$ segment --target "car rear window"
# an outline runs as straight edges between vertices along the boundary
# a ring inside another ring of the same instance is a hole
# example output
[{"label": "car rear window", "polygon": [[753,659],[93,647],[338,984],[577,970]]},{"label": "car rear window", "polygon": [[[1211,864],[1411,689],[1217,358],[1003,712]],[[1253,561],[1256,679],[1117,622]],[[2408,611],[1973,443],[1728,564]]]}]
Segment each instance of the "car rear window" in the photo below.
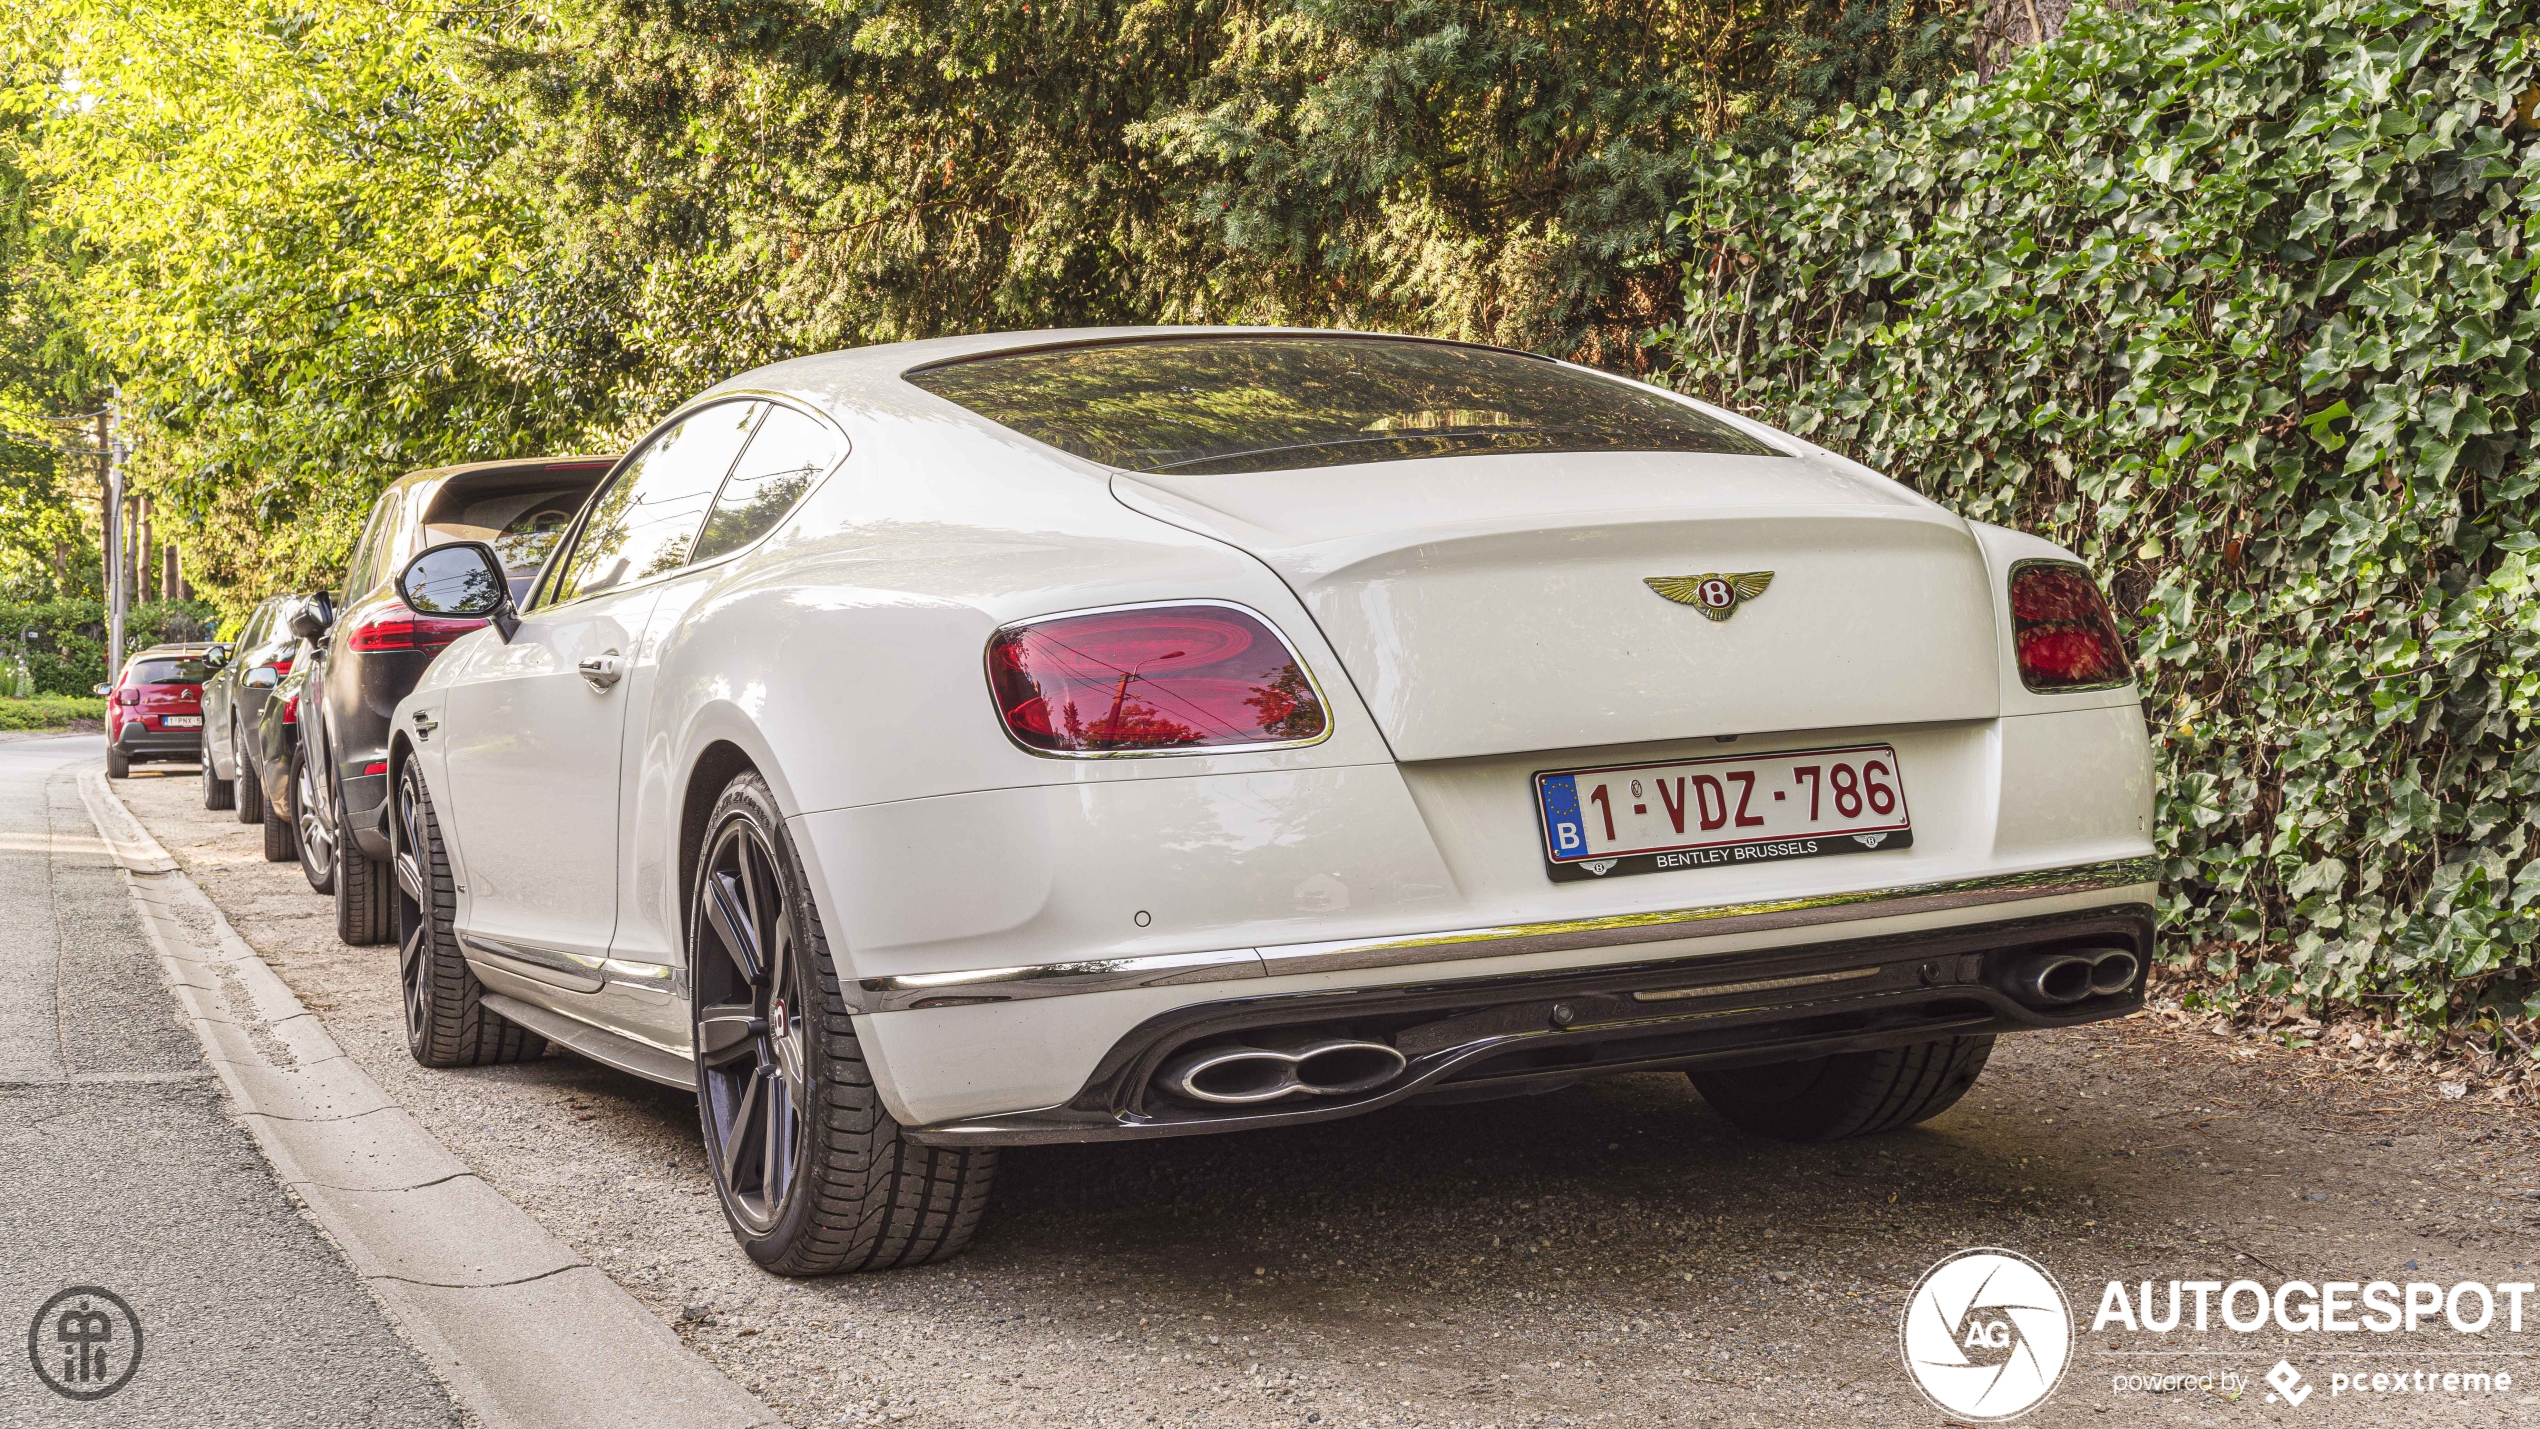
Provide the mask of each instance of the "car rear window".
[{"label": "car rear window", "polygon": [[911,370],[905,380],[1004,426],[1081,457],[1134,471],[1206,475],[1272,471],[1475,454],[1616,451],[1692,452],[1771,456],[1785,454],[1696,408],[1641,388],[1522,354],[1459,344],[1399,339],[1265,335],[1136,340],[996,354]]},{"label": "car rear window", "polygon": [[208,674],[200,658],[181,658],[158,658],[135,661],[129,668],[128,682],[133,685],[160,684],[201,683]]}]

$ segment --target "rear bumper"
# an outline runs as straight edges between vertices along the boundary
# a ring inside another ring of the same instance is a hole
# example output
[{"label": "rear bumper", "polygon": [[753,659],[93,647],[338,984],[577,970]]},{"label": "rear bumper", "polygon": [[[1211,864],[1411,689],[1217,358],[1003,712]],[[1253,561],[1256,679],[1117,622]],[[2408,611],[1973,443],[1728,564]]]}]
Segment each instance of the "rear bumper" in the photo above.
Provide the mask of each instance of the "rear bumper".
[{"label": "rear bumper", "polygon": [[[2138,1010],[2154,937],[2155,913],[2146,902],[1885,937],[1851,938],[1743,954],[1663,958],[1523,976],[1416,982],[1341,992],[1298,992],[1197,1002],[1147,1018],[1111,1045],[1074,1097],[1057,1106],[913,1126],[907,1134],[923,1143],[991,1145],[1138,1139],[1286,1126],[1358,1115],[1418,1098],[1475,1099],[1540,1091],[1591,1076],[1657,1069],[1770,1063],[1964,1036],[2069,1027]],[[1209,1107],[1177,1100],[1156,1089],[1157,1071],[1181,1049],[1306,1028],[1389,1043],[1408,1060],[1403,1072],[1382,1086],[1353,1096],[1296,1099],[1253,1107]],[[2043,1010],[2011,993],[2011,968],[2023,958],[2072,948],[2122,949],[2136,956],[2139,971],[2126,989]]]},{"label": "rear bumper", "polygon": [[114,740],[114,747],[130,757],[198,756],[202,746],[202,733],[200,729],[176,730],[150,730],[134,722],[125,724]]}]

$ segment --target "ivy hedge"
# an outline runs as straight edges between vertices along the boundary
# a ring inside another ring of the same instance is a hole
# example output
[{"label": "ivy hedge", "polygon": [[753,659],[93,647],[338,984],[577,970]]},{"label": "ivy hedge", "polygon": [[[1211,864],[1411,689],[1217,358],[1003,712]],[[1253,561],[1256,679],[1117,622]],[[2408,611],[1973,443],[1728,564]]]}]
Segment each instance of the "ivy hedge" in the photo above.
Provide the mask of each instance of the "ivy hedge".
[{"label": "ivy hedge", "polygon": [[1992,81],[1843,116],[1791,152],[1713,155],[1676,220],[1686,310],[1651,337],[1678,385],[1850,452],[1974,518],[2047,532],[2096,564],[2131,623],[2159,750],[2168,957],[2225,996],[2373,1006],[2423,1025],[2540,1014],[2540,614],[2533,352],[2540,348],[2539,4],[2499,0],[2232,0],[2075,11],[2066,32]]}]

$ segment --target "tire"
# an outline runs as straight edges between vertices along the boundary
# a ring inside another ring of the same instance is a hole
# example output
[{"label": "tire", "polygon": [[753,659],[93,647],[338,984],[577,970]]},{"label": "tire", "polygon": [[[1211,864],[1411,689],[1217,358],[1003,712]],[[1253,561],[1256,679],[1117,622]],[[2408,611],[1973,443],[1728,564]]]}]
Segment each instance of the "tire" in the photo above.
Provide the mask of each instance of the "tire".
[{"label": "tire", "polygon": [[401,769],[397,785],[393,873],[400,951],[401,988],[409,1053],[424,1066],[444,1068],[532,1061],[546,1055],[545,1039],[483,1007],[484,989],[464,960],[454,933],[455,881],[421,772],[410,762]]},{"label": "tire", "polygon": [[800,861],[765,781],[748,771],[727,784],[711,813],[690,901],[689,965],[692,970],[701,1127],[711,1172],[731,1230],[753,1262],[776,1274],[808,1276],[912,1266],[948,1259],[968,1247],[984,1212],[995,1168],[994,1148],[933,1148],[908,1141],[882,1104],[854,1031]]},{"label": "tire", "polygon": [[298,857],[298,837],[291,811],[286,807],[273,807],[269,800],[259,800],[266,804],[262,817],[263,857],[268,862],[277,863],[292,862]]},{"label": "tire", "polygon": [[235,804],[235,786],[233,781],[218,777],[215,759],[207,737],[200,758],[203,806],[207,810],[229,810]]},{"label": "tire", "polygon": [[1690,1081],[1714,1110],[1744,1131],[1773,1139],[1798,1142],[1826,1142],[1891,1131],[1932,1118],[1958,1102],[1978,1078],[1988,1059],[1995,1038],[1986,1035],[1949,1038],[1888,1049],[1718,1071],[1689,1070]]},{"label": "tire", "polygon": [[130,776],[131,764],[129,757],[124,751],[110,746],[106,756],[106,771],[109,779],[123,779]]},{"label": "tire", "polygon": [[237,822],[254,826],[266,822],[267,804],[258,765],[248,753],[243,737],[234,728],[234,746],[237,750],[235,784],[235,806]]},{"label": "tire", "polygon": [[295,851],[306,881],[317,894],[332,895],[336,862],[335,840],[318,812],[323,795],[317,787],[317,771],[310,766],[303,750],[295,750],[289,767]]},{"label": "tire", "polygon": [[391,864],[364,857],[348,835],[340,800],[336,809],[337,838],[332,882],[338,939],[349,946],[372,946],[394,942],[395,888]]}]

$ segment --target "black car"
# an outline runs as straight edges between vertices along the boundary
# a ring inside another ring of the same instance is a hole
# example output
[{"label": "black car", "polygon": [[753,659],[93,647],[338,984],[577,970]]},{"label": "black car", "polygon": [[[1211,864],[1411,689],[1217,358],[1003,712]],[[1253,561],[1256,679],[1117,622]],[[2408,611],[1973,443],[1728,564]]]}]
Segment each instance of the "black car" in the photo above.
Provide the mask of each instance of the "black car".
[{"label": "black car", "polygon": [[236,808],[240,823],[263,823],[266,809],[262,771],[256,766],[262,749],[256,736],[258,718],[269,693],[291,669],[301,640],[287,629],[288,616],[308,598],[289,594],[270,596],[255,607],[235,638],[215,652],[220,658],[202,690],[203,754],[201,769],[204,808],[215,810]]},{"label": "black car", "polygon": [[291,808],[299,855],[315,886],[334,894],[339,938],[357,946],[391,938],[392,887],[388,865],[386,750],[390,715],[438,651],[485,621],[420,616],[398,598],[392,581],[416,552],[447,541],[484,541],[503,556],[517,598],[524,599],[547,554],[616,458],[581,456],[472,464],[410,473],[382,491],[351,561],[341,602],[312,603],[290,616],[288,624],[311,648],[279,693],[288,707],[265,712],[267,788],[278,807]]}]

